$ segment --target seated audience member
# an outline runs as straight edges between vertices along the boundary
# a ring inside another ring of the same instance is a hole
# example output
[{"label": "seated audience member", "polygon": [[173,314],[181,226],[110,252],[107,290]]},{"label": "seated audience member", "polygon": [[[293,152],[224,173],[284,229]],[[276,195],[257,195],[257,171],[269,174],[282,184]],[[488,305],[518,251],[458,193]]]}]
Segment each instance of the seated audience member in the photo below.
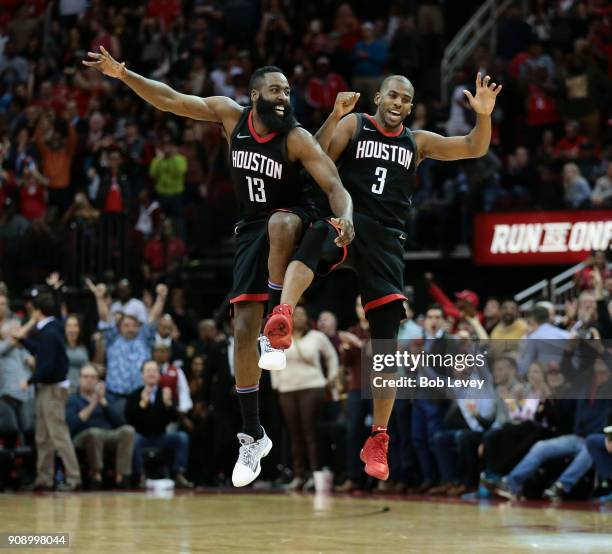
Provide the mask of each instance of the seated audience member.
[{"label": "seated audience member", "polygon": [[188,382],[182,369],[170,361],[170,348],[165,342],[156,342],[153,349],[153,358],[159,365],[161,374],[160,385],[162,389],[166,387],[170,388],[172,392],[174,402],[181,417],[185,415],[192,409],[193,405]]},{"label": "seated audience member", "polygon": [[159,320],[157,324],[157,332],[155,336],[155,344],[160,344],[162,343],[168,346],[170,350],[169,355],[169,361],[179,368],[182,368],[186,360],[186,349],[182,342],[181,342],[175,338],[177,331],[173,318],[168,314],[164,314]]},{"label": "seated audience member", "polygon": [[122,425],[122,419],[108,402],[105,396],[105,384],[99,378],[98,372],[92,364],[86,364],[81,368],[78,391],[69,397],[66,409],[66,419],[76,448],[86,451],[90,475],[90,488],[94,490],[100,489],[102,485],[102,472],[105,452],[115,452],[115,482],[118,488],[128,488],[130,483],[134,442],[134,428],[128,425]]},{"label": "seated audience member", "polygon": [[533,362],[539,361],[546,365],[551,362],[560,362],[562,357],[566,341],[570,336],[569,332],[558,328],[550,323],[550,312],[543,306],[537,305],[531,312],[530,319],[533,325],[533,330],[528,333],[526,337],[522,339],[519,348],[519,375],[526,376],[529,368]]},{"label": "seated audience member", "polygon": [[14,448],[19,440],[32,444],[34,429],[34,402],[33,389],[22,390],[19,385],[21,381],[27,381],[31,374],[30,369],[33,365],[34,361],[27,351],[12,339],[11,333],[20,327],[18,320],[5,320],[0,327],[0,435],[5,441],[5,446]]},{"label": "seated audience member", "polygon": [[608,208],[612,207],[612,161],[607,162],[607,169],[606,174],[601,176],[596,180],[594,188],[591,195],[591,204],[596,208]]},{"label": "seated audience member", "polygon": [[500,311],[501,315],[500,321],[496,324],[490,334],[490,352],[494,355],[498,355],[505,353],[517,352],[519,347],[519,340],[526,334],[528,329],[527,322],[523,319],[519,317],[519,309],[517,304],[514,300],[508,299],[502,302]]},{"label": "seated audience member", "polygon": [[217,325],[214,319],[204,319],[199,322],[197,327],[198,333],[198,338],[190,344],[187,350],[187,354],[189,357],[196,356],[201,356],[206,358],[214,347],[218,338],[218,330]]},{"label": "seated audience member", "polygon": [[[594,463],[599,479],[603,481],[612,479],[612,426],[609,426],[604,429],[604,434],[593,434],[588,436],[586,440],[586,445],[589,453]],[[599,499],[603,502],[612,502],[612,493]]]},{"label": "seated audience member", "polygon": [[[562,435],[551,439],[537,441],[516,467],[503,479],[497,491],[503,497],[512,499],[520,495],[525,482],[546,461],[570,456],[574,459],[553,485],[544,491],[544,497],[551,500],[562,497],[569,492],[591,467],[593,462],[584,439],[590,434],[595,433],[607,424],[612,405],[612,382],[610,378],[610,357],[606,355],[606,359],[599,357],[593,361],[592,376],[589,385],[575,392],[580,398],[576,403],[576,409],[574,419],[573,434]],[[571,364],[570,355],[564,357],[564,364]],[[571,375],[571,371],[566,368],[565,373]]]},{"label": "seated audience member", "polygon": [[126,407],[126,420],[136,429],[136,440],[134,454],[134,471],[143,478],[143,469],[142,448],[160,448],[172,451],[174,455],[172,470],[176,488],[193,488],[193,484],[185,478],[189,456],[189,440],[187,434],[181,431],[166,433],[166,426],[177,419],[178,413],[172,395],[171,389],[167,387],[161,389],[160,384],[160,368],[156,361],[151,360],[144,363],[142,367],[142,379],[145,384],[128,396]]}]

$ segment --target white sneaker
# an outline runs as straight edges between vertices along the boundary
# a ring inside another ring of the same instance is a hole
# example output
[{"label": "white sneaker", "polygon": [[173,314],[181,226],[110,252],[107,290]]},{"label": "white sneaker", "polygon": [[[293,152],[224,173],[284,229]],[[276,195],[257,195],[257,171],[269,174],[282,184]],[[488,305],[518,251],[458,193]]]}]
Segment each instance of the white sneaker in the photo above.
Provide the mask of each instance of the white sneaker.
[{"label": "white sneaker", "polygon": [[233,470],[232,479],[234,487],[242,487],[248,485],[257,478],[261,471],[261,459],[269,453],[273,445],[271,441],[264,431],[263,437],[255,442],[253,437],[243,433],[238,433],[238,438],[241,444],[239,451],[239,456]]},{"label": "white sneaker", "polygon": [[286,360],[285,351],[281,349],[276,349],[272,347],[268,338],[264,335],[259,337],[261,354],[258,365],[261,369],[272,371],[277,371],[285,369],[286,365]]}]

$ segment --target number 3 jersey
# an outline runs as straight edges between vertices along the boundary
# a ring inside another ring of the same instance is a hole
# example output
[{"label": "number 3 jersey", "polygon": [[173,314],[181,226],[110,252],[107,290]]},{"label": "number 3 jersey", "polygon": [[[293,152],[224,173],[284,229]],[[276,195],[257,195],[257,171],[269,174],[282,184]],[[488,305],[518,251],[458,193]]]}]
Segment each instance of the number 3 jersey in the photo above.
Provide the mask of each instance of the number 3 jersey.
[{"label": "number 3 jersey", "polygon": [[231,176],[239,201],[239,214],[241,220],[251,220],[265,219],[274,211],[308,204],[310,187],[301,172],[301,165],[290,161],[287,154],[287,133],[274,132],[262,137],[256,133],[252,120],[253,116],[252,108],[246,108],[231,136],[230,149],[230,160]]},{"label": "number 3 jersey", "polygon": [[386,226],[401,229],[405,227],[412,193],[414,188],[414,176],[416,164],[416,144],[412,132],[402,124],[396,133],[390,133],[381,128],[372,116],[358,113],[356,131],[349,144],[337,162],[338,170],[342,181],[352,197],[355,212],[371,217]]}]

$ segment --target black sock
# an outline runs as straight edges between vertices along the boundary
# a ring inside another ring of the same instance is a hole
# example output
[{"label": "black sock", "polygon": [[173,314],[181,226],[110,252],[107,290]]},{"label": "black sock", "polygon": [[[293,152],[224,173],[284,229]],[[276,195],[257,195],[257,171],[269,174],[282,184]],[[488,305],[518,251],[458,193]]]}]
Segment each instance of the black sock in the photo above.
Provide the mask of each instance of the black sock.
[{"label": "black sock", "polygon": [[260,423],[259,417],[258,398],[259,384],[249,387],[240,387],[236,386],[241,412],[243,425],[242,432],[258,440],[262,438],[264,433]]},{"label": "black sock", "polygon": [[280,304],[283,286],[282,284],[278,284],[268,281],[268,293],[269,297],[268,302],[268,314],[272,313],[273,308]]}]

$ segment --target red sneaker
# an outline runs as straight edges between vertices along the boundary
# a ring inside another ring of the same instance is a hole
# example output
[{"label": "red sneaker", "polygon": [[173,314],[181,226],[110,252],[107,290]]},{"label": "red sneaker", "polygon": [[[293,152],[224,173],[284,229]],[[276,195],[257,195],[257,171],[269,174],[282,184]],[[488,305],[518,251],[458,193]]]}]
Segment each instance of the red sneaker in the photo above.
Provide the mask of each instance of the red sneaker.
[{"label": "red sneaker", "polygon": [[388,433],[380,432],[366,439],[365,444],[360,453],[360,460],[365,463],[365,470],[367,474],[380,480],[387,480],[389,475],[389,469],[387,459],[389,437]]},{"label": "red sneaker", "polygon": [[292,322],[293,309],[291,305],[287,304],[280,304],[274,308],[266,323],[264,330],[264,334],[269,340],[272,347],[276,349],[287,349],[291,346],[292,340],[292,332],[293,320]]}]

